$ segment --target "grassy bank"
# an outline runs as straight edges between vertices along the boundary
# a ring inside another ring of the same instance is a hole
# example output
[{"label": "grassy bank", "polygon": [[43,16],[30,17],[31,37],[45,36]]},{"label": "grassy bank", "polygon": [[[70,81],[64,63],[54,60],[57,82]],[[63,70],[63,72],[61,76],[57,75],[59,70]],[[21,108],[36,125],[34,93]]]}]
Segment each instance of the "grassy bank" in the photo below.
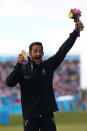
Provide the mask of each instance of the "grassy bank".
[{"label": "grassy bank", "polygon": [[[55,113],[55,118],[56,124],[58,131],[87,131],[87,111],[79,111],[81,112],[77,112],[63,113]],[[8,130],[15,131],[23,131],[22,116],[20,115],[11,115],[10,118],[10,125],[0,125],[0,131],[10,131]]]}]

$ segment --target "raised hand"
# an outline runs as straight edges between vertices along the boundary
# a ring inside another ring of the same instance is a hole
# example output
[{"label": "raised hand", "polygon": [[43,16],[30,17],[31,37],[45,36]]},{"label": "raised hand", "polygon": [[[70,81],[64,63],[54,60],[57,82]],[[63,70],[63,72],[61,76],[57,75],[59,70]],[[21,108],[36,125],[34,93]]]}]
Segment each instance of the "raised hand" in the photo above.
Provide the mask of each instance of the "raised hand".
[{"label": "raised hand", "polygon": [[23,64],[24,60],[24,58],[22,54],[19,54],[18,57],[18,63],[19,63]]},{"label": "raised hand", "polygon": [[84,27],[83,23],[79,20],[79,22],[78,20],[75,24],[75,30],[76,30],[80,31],[78,32],[83,31]]}]

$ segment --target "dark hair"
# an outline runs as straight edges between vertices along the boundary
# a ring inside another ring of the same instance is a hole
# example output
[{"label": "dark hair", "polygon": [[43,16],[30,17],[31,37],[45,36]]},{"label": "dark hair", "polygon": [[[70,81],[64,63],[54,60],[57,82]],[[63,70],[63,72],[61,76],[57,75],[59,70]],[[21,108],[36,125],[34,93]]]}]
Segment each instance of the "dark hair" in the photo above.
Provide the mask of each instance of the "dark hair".
[{"label": "dark hair", "polygon": [[29,53],[31,51],[33,46],[35,45],[39,45],[42,46],[42,50],[43,48],[43,46],[41,42],[34,42],[30,44],[29,47]]}]

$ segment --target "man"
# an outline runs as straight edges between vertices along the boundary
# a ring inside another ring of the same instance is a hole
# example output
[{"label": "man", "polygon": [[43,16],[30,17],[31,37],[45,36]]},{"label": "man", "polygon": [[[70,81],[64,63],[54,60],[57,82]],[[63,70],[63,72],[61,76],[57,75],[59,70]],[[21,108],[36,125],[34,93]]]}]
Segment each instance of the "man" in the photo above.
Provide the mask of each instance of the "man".
[{"label": "man", "polygon": [[60,65],[67,53],[71,48],[73,45],[74,44],[79,32],[78,29],[79,25],[81,27],[83,27],[83,25],[81,21],[80,21],[75,24],[75,30],[71,33],[69,37],[60,48],[56,54],[51,57],[47,60],[46,61],[42,61],[42,57],[44,53],[42,43],[38,42],[36,42],[32,43],[29,47],[29,56],[30,56],[27,64],[23,64],[24,60],[24,56],[23,58],[22,54],[19,54],[17,63],[14,69],[8,77],[6,81],[7,85],[11,87],[15,86],[18,83],[20,83],[21,89],[21,99],[23,116],[24,124],[24,131],[39,131],[40,128],[40,131],[56,131],[56,129],[53,112],[57,111],[58,110],[57,105],[55,101],[52,84],[53,74],[56,68]]}]

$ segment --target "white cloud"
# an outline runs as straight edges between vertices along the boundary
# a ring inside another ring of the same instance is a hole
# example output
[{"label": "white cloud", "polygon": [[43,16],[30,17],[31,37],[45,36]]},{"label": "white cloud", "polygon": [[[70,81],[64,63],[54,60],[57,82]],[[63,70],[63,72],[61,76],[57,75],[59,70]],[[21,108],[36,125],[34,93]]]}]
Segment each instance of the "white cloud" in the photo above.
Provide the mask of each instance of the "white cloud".
[{"label": "white cloud", "polygon": [[75,1],[65,0],[42,0],[44,1],[38,0],[2,0],[4,1],[0,1],[0,16],[46,16],[55,20],[60,20],[67,19],[68,13],[70,9],[75,7],[81,9],[83,13],[83,15],[85,14],[86,16],[86,7],[87,3],[86,0],[84,0],[84,3],[83,0],[80,0],[80,3],[79,0]]},{"label": "white cloud", "polygon": [[25,0],[2,0],[4,1],[0,1],[0,16],[20,16],[18,17],[23,16],[32,15],[32,9],[33,11],[32,6],[33,5],[29,4],[28,5],[23,1]]},{"label": "white cloud", "polygon": [[6,40],[0,40],[0,56],[5,56],[9,55],[7,56],[18,55],[22,50],[26,50],[24,51],[28,52],[28,49],[27,44],[22,42],[21,44],[21,42]]}]

